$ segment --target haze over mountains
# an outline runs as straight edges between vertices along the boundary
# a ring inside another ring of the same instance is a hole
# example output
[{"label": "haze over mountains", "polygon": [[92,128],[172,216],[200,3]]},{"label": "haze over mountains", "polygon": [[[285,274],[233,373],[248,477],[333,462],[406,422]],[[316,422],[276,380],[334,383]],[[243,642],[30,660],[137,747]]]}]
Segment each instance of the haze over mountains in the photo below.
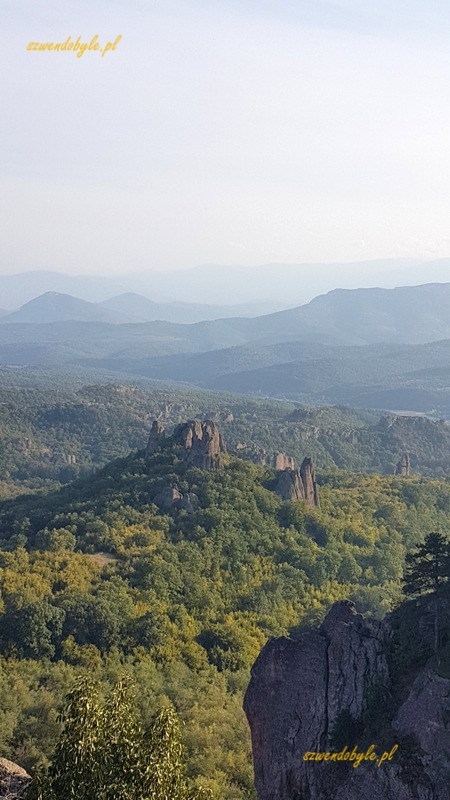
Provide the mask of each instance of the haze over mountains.
[{"label": "haze over mountains", "polygon": [[[145,297],[127,293],[96,304],[64,294],[49,292],[25,304],[18,310],[5,315],[2,320],[3,324],[34,323],[42,324],[71,321],[121,324],[144,321],[157,321],[168,322],[165,331],[168,339],[181,333],[187,346],[180,344],[181,350],[207,350],[212,347],[242,344],[255,341],[265,344],[287,341],[309,341],[326,344],[358,345],[392,342],[415,344],[450,338],[450,283],[388,289],[377,288],[348,290],[338,289],[317,297],[305,305],[251,318],[249,306],[219,307],[176,303],[158,304]],[[169,315],[201,316],[201,320],[181,331],[170,327]],[[142,332],[144,338],[152,334],[152,327],[147,327]],[[159,325],[154,331],[160,340],[162,329]],[[237,311],[241,311],[240,317],[232,315]]]},{"label": "haze over mountains", "polygon": [[236,315],[253,316],[264,312],[264,304],[246,304],[231,306],[220,306],[178,302],[168,303],[157,303],[144,296],[133,293],[125,293],[108,299],[99,303],[93,303],[67,294],[55,292],[47,292],[27,302],[14,312],[4,312],[2,323],[48,323],[66,321],[95,322],[104,322],[116,324],[162,320],[188,324],[208,319],[217,319]]},{"label": "haze over mountains", "polygon": [[[418,259],[399,258],[326,264],[268,264],[257,267],[205,265],[187,269],[162,272],[154,271],[135,273],[124,270],[123,274],[110,276],[70,275],[48,271],[36,271],[0,276],[0,307],[14,310],[30,300],[49,291],[68,294],[92,302],[100,302],[117,295],[134,292],[158,302],[176,301],[199,304],[234,305],[238,303],[272,302],[272,309],[280,306],[289,307],[306,303],[319,294],[338,288],[384,287],[391,288],[401,285],[415,285],[427,282],[445,282],[450,280],[450,259],[442,259],[424,262]],[[265,307],[260,313],[269,312],[271,308]]]},{"label": "haze over mountains", "polygon": [[[0,321],[0,364],[9,367],[69,369],[82,367],[90,372],[94,381],[100,372],[123,377],[187,383],[206,388],[284,398],[311,403],[341,403],[357,407],[413,411],[450,418],[450,283],[383,289],[334,290],[298,307],[252,318],[244,316],[204,320],[190,324],[160,320],[142,323],[129,321],[131,310],[138,316],[162,307],[144,297],[120,296],[106,302],[95,304],[65,295],[49,293],[30,302]],[[193,311],[187,303],[182,309],[199,314],[198,306]],[[168,304],[173,309],[179,308],[178,303]]]}]

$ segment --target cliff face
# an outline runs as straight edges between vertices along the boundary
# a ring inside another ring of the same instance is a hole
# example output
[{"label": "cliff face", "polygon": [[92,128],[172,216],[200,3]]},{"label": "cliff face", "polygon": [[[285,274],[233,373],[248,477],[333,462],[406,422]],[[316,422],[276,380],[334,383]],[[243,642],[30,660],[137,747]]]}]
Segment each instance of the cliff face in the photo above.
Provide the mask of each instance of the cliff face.
[{"label": "cliff face", "polygon": [[[348,763],[320,763],[303,760],[304,753],[342,750],[329,742],[344,712],[359,721],[367,708],[372,685],[388,697],[391,683],[387,653],[392,633],[388,617],[382,622],[363,618],[347,600],[334,604],[319,630],[305,632],[295,641],[285,638],[274,639],[266,645],[255,663],[244,703],[244,708],[251,728],[256,788],[259,800],[413,800],[449,800],[448,781],[449,768],[448,699],[450,681],[427,669],[421,671],[407,691],[391,722],[388,746],[399,743],[399,752],[392,762],[379,767],[369,762],[355,769]],[[406,737],[415,744],[409,754],[402,753],[401,742]],[[378,744],[375,732],[372,741],[381,753],[387,748]],[[346,742],[351,750],[356,741]]]},{"label": "cliff face", "polygon": [[289,469],[291,470],[295,470],[295,462],[293,458],[288,456],[281,452],[276,452],[273,457],[273,468],[278,471]]},{"label": "cliff face", "polygon": [[300,469],[300,475],[304,490],[306,503],[311,506],[320,506],[318,489],[315,477],[315,471],[311,458],[305,458]]},{"label": "cliff face", "polygon": [[190,420],[177,426],[171,437],[166,437],[165,427],[159,421],[155,420],[152,425],[146,451],[147,460],[161,448],[174,444],[182,447],[185,459],[193,466],[210,471],[222,468],[223,454],[227,452],[222,435],[214,421],[208,420],[204,421],[196,420]]},{"label": "cliff face", "polygon": [[166,434],[165,430],[165,426],[158,420],[154,420],[152,424],[148,441],[146,449],[146,458],[153,454],[165,441]]},{"label": "cliff face", "polygon": [[310,458],[305,458],[299,470],[284,467],[277,480],[275,487],[275,491],[285,500],[291,501],[302,500],[306,501],[307,505],[314,507],[320,507],[318,488],[315,477],[315,471],[312,462]]},{"label": "cliff face", "polygon": [[182,446],[185,451],[186,458],[192,465],[206,470],[213,471],[219,469],[222,465],[222,457],[226,450],[222,435],[214,422],[209,420],[205,421],[191,420],[176,427],[172,438],[173,442]]}]

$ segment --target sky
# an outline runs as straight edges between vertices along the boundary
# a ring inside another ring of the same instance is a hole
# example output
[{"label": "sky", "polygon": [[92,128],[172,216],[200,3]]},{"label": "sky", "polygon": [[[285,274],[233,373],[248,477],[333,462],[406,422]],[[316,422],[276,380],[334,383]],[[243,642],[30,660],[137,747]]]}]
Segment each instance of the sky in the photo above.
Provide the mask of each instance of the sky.
[{"label": "sky", "polygon": [[[445,0],[141,0],[74,2],[70,0],[1,0],[0,15],[1,118],[0,123],[0,274],[33,269],[105,275],[150,270],[175,270],[201,264],[245,264],[355,261],[393,257],[431,259],[450,256],[450,3]],[[62,42],[69,36],[88,42],[96,34],[101,44],[122,36],[114,52],[59,53],[27,51],[28,42]]]}]

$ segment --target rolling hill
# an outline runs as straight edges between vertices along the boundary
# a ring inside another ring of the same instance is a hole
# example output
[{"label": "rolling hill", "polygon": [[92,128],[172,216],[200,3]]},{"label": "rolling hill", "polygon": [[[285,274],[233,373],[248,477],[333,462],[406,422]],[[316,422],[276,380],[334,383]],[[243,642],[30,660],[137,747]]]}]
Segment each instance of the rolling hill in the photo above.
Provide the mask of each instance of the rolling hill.
[{"label": "rolling hill", "polygon": [[146,322],[160,320],[178,323],[189,324],[206,320],[212,320],[237,316],[254,317],[273,310],[277,303],[252,303],[237,305],[211,305],[196,303],[175,302],[165,303],[158,303],[140,294],[129,292],[108,299],[99,304],[100,307],[115,311],[129,322]]},{"label": "rolling hill", "polygon": [[72,480],[115,457],[120,457],[145,445],[152,419],[159,418],[171,429],[186,417],[212,418],[218,422],[227,440],[230,451],[258,460],[263,448],[270,459],[274,452],[286,452],[299,463],[309,454],[319,470],[334,470],[338,468],[392,474],[403,452],[409,451],[412,473],[438,477],[450,476],[450,425],[421,417],[395,416],[341,407],[300,407],[294,403],[258,399],[189,388],[147,389],[112,384],[83,387],[77,391],[65,388],[43,389],[25,387],[13,389],[4,387],[0,375],[0,497]]},{"label": "rolling hill", "polygon": [[128,321],[124,318],[119,314],[107,308],[102,308],[95,304],[69,295],[56,292],[46,292],[46,293],[27,302],[22,307],[3,318],[2,322],[6,324],[21,323],[49,323],[66,321],[70,320],[82,322],[104,322],[111,323]]},{"label": "rolling hill", "polygon": [[93,303],[67,294],[56,292],[47,292],[27,302],[14,312],[0,311],[2,322],[10,324],[17,323],[34,323],[41,324],[66,321],[93,322],[103,322],[115,324],[138,323],[153,321],[165,321],[183,324],[191,324],[201,321],[232,317],[238,314],[244,316],[255,316],[267,310],[268,305],[272,311],[276,304],[251,304],[234,306],[223,306],[195,304],[177,302],[169,303],[157,303],[146,297],[135,293],[126,293],[115,296],[99,303]]},{"label": "rolling hill", "polygon": [[347,288],[378,286],[388,288],[407,284],[414,285],[430,282],[446,282],[450,275],[450,261],[446,259],[424,262],[417,259],[394,258],[346,263],[274,263],[255,266],[208,264],[182,270],[133,272],[111,276],[71,275],[48,271],[31,271],[17,274],[0,276],[0,295],[2,306],[11,310],[48,291],[53,291],[70,294],[92,302],[103,301],[112,296],[132,292],[147,296],[158,302],[180,301],[197,304],[234,305],[236,301],[236,287],[239,287],[239,302],[246,303],[276,302],[286,307],[308,302],[314,297],[338,287]]},{"label": "rolling hill", "polygon": [[[450,283],[442,284],[425,284],[421,286],[407,286],[390,289],[377,288],[348,290],[338,289],[317,297],[305,305],[249,320],[236,319],[227,321],[230,330],[247,342],[256,341],[267,344],[290,340],[318,342],[326,344],[374,344],[383,342],[415,344],[450,338]],[[218,323],[209,323],[207,328],[210,332],[217,329]]]},{"label": "rolling hill", "polygon": [[[1,718],[9,724],[2,729],[4,753],[22,762],[25,742],[31,765],[48,760],[58,735],[56,712],[76,677],[93,675],[102,694],[125,672],[136,682],[136,704],[144,720],[171,702],[181,716],[190,774],[214,786],[216,800],[249,800],[253,795],[250,744],[241,702],[252,664],[268,638],[291,634],[293,639],[320,622],[332,602],[347,598],[357,603],[360,611],[381,615],[399,603],[405,555],[423,539],[423,530],[446,530],[450,500],[449,481],[341,473],[319,474],[321,508],[309,508],[305,503],[284,501],[274,490],[275,472],[228,455],[221,468],[210,472],[190,464],[174,441],[170,441],[145,459],[143,449],[107,464],[103,469],[63,487],[0,502],[2,601],[0,620]],[[175,489],[190,499],[188,508],[175,503],[163,509],[156,502],[162,491]],[[407,633],[413,644],[410,658],[417,664],[417,641],[421,658],[429,658],[421,639],[408,626]]]},{"label": "rolling hill", "polygon": [[[62,304],[69,313],[79,314],[82,319],[59,321],[61,296],[46,295],[26,305],[21,311],[2,320],[0,326],[0,364],[7,366],[81,366],[95,374],[100,370],[154,380],[188,383],[206,388],[287,398],[300,402],[337,404],[421,412],[450,418],[450,284],[428,284],[422,286],[385,289],[337,290],[318,297],[306,305],[260,317],[207,320],[189,325],[164,321],[118,324],[119,311],[63,296]],[[18,321],[39,316],[44,309],[55,315],[52,324]],[[102,314],[115,316],[115,324],[91,319],[100,310]]]}]

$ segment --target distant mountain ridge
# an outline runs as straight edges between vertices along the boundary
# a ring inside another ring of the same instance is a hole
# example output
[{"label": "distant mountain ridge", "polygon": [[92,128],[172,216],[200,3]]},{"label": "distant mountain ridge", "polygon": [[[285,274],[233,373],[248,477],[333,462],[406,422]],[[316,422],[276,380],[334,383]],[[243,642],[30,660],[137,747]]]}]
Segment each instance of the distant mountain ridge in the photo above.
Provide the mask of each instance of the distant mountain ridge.
[{"label": "distant mountain ridge", "polygon": [[27,302],[18,310],[9,314],[1,320],[4,324],[17,323],[41,323],[60,322],[71,320],[82,322],[90,322],[95,321],[111,323],[117,321],[117,314],[107,308],[100,308],[95,304],[69,295],[56,292],[48,292]]},{"label": "distant mountain ridge", "polygon": [[191,324],[207,319],[213,320],[230,317],[240,314],[244,316],[258,314],[265,310],[262,304],[246,304],[234,306],[219,306],[177,302],[169,303],[158,303],[142,295],[134,293],[124,293],[98,303],[94,303],[60,292],[49,291],[29,301],[13,312],[0,312],[0,317],[4,323],[44,323],[68,321],[93,322],[101,322],[117,324],[150,322],[158,320],[184,324]]},{"label": "distant mountain ridge", "polygon": [[[393,289],[376,288],[362,289],[337,289],[315,298],[306,305],[266,316],[264,324],[264,336],[274,335],[281,327],[284,339],[298,338],[299,325],[305,333],[303,337],[332,344],[369,344],[381,342],[402,342],[411,344],[450,338],[450,283],[398,287]],[[254,320],[252,327],[257,330],[258,321]]]},{"label": "distant mountain ridge", "polygon": [[235,305],[221,305],[175,301],[169,303],[157,302],[135,292],[126,292],[103,301],[97,305],[117,312],[128,317],[130,322],[135,321],[145,322],[158,320],[186,324],[193,324],[207,319],[212,320],[232,317],[236,315],[254,317],[273,311],[273,307],[277,303],[247,303]]},{"label": "distant mountain ridge", "polygon": [[[293,341],[299,341],[336,345],[358,345],[382,343],[423,343],[450,338],[450,283],[382,289],[378,288],[347,290],[338,289],[317,297],[305,305],[252,318],[243,316],[208,319],[191,324],[183,324],[160,320],[155,320],[137,328],[135,333],[146,339],[154,336],[173,339],[174,334],[183,339],[180,352],[254,343],[261,345]],[[155,307],[146,299],[127,295],[114,298],[106,303],[95,304],[67,295],[50,292],[35,299],[3,318],[2,323],[39,323],[65,321],[115,322],[119,324],[130,321],[125,312],[140,302],[141,308],[136,308],[137,313]]]},{"label": "distant mountain ridge", "polygon": [[0,305],[12,310],[48,291],[55,291],[68,294],[93,302],[101,302],[115,295],[133,292],[146,296],[157,302],[181,301],[186,303],[224,305],[235,305],[237,292],[240,303],[272,303],[272,307],[263,309],[258,313],[267,313],[277,307],[289,307],[306,303],[316,296],[337,288],[350,289],[375,286],[387,288],[404,285],[418,285],[427,282],[445,282],[450,280],[450,258],[427,261],[411,258],[384,259],[329,263],[275,263],[252,266],[210,264],[164,272],[157,271],[135,272],[109,276],[72,275],[42,270],[0,276]]},{"label": "distant mountain ridge", "polygon": [[[81,367],[94,373],[100,371],[160,381],[182,382],[211,389],[292,399],[297,402],[343,404],[358,407],[411,411],[450,418],[450,287],[449,283],[385,289],[333,290],[303,306],[255,318],[233,317],[186,324],[163,321],[121,324],[119,310],[66,297],[64,301],[71,314],[79,313],[81,319],[63,321],[55,315],[51,325],[48,309],[55,300],[54,294],[30,303],[20,312],[0,320],[0,365],[12,367]],[[41,322],[32,321],[37,304]],[[125,296],[126,303],[138,305],[136,299]],[[119,297],[117,306],[125,301]]]}]

